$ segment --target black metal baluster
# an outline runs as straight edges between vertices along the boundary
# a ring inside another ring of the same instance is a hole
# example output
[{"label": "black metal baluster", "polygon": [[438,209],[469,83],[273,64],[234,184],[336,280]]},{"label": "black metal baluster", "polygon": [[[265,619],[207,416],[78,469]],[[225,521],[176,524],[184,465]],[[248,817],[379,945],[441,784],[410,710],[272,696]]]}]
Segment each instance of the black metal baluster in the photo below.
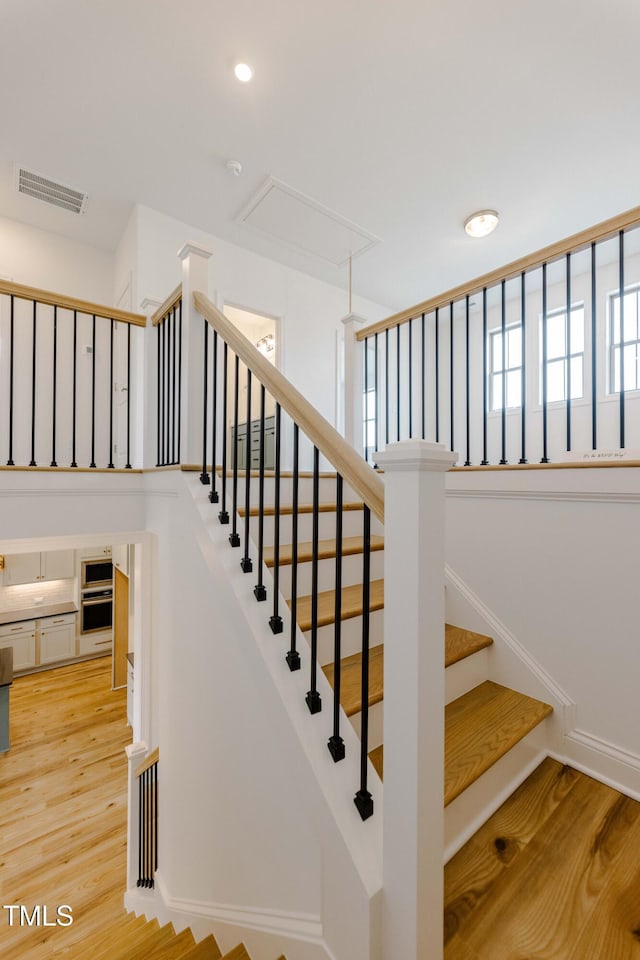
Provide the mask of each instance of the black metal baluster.
[{"label": "black metal baluster", "polygon": [[469,327],[470,315],[470,297],[466,294],[465,303],[465,378],[466,424],[466,455],[465,466],[471,466],[470,453],[470,331]]},{"label": "black metal baluster", "polygon": [[143,815],[144,811],[143,791],[142,776],[138,777],[138,830],[139,834],[138,843],[138,876],[137,887],[143,886],[144,842],[144,819]]},{"label": "black metal baluster", "polygon": [[389,442],[389,415],[390,411],[389,398],[389,331],[388,327],[385,331],[385,406],[386,410],[385,431],[385,442],[387,446]]},{"label": "black metal baluster", "polygon": [[57,306],[54,304],[53,323],[53,371],[52,394],[52,457],[50,467],[57,467],[56,456],[56,423],[57,401],[57,336],[58,332],[57,315]]},{"label": "black metal baluster", "polygon": [[73,362],[72,385],[72,460],[70,466],[77,469],[76,452],[77,426],[77,311],[73,310]]},{"label": "black metal baluster", "polygon": [[210,484],[210,479],[207,469],[207,420],[208,388],[208,336],[209,324],[206,318],[203,318],[204,328],[204,343],[203,347],[204,357],[203,380],[203,447],[202,470],[200,477],[201,484],[206,485]]},{"label": "black metal baluster", "polygon": [[397,349],[396,364],[397,394],[397,438],[398,442],[401,438],[401,370],[400,347],[400,324],[396,324],[396,345]]},{"label": "black metal baluster", "polygon": [[591,387],[592,447],[593,451],[597,449],[597,411],[596,407],[597,397],[597,354],[596,347],[597,325],[597,315],[596,296],[597,292],[596,277],[596,244],[595,241],[591,243],[591,375],[592,383]]},{"label": "black metal baluster", "polygon": [[171,331],[172,331],[172,420],[171,450],[172,462],[174,465],[178,462],[176,458],[177,451],[176,447],[177,431],[177,402],[178,398],[177,379],[177,335],[176,306],[174,305],[172,309]]},{"label": "black metal baluster", "polygon": [[548,426],[547,393],[547,263],[542,263],[542,403],[543,425],[543,455],[541,459],[541,463],[549,463],[547,442]]},{"label": "black metal baluster", "polygon": [[425,315],[423,311],[421,318],[421,402],[422,424],[422,440],[426,439],[426,369],[425,371],[426,361],[425,332]]},{"label": "black metal baluster", "polygon": [[182,371],[182,300],[180,300],[178,307],[178,393],[177,416],[178,421],[177,444],[177,462],[181,464],[181,411]]},{"label": "black metal baluster", "polygon": [[523,464],[527,464],[526,451],[526,385],[527,381],[526,376],[526,339],[527,335],[526,326],[526,275],[524,270],[521,274],[521,457],[518,463]]},{"label": "black metal baluster", "polygon": [[412,359],[412,332],[413,318],[410,318],[409,322],[408,331],[409,342],[408,346],[409,364],[409,375],[408,379],[409,383],[409,431],[408,436],[412,439],[413,423],[413,418],[412,414],[413,404],[413,382]]},{"label": "black metal baluster", "polygon": [[369,463],[368,436],[368,421],[369,407],[368,384],[368,338],[365,336],[364,343],[364,427],[363,443],[364,449],[364,458]]},{"label": "black metal baluster", "polygon": [[10,295],[10,363],[9,386],[9,445],[7,466],[11,466],[15,465],[13,457],[13,427],[14,391],[14,294]]},{"label": "black metal baluster", "polygon": [[156,462],[157,467],[161,465],[161,337],[160,324],[156,324],[156,346],[157,352],[156,377],[157,423],[157,439]]},{"label": "black metal baluster", "polygon": [[250,490],[251,468],[252,441],[251,420],[251,393],[252,377],[251,370],[247,368],[246,423],[246,446],[245,469],[245,506],[244,529],[244,556],[241,561],[241,567],[244,573],[248,573],[252,571],[252,563],[249,553],[250,511]]},{"label": "black metal baluster", "polygon": [[162,465],[167,465],[166,446],[165,416],[166,404],[165,400],[166,392],[166,364],[165,360],[166,352],[166,327],[165,325],[166,317],[163,317],[160,322],[161,334],[162,358],[161,365],[161,455],[160,460]]},{"label": "black metal baluster", "polygon": [[379,404],[378,381],[378,332],[374,337],[374,423],[374,433],[375,453],[379,448]]},{"label": "black metal baluster", "polygon": [[482,391],[483,403],[483,457],[481,461],[481,465],[488,465],[487,452],[487,359],[487,288],[483,287],[483,349],[482,353],[483,359]]},{"label": "black metal baluster", "polygon": [[571,351],[571,254],[567,251],[566,258],[566,305],[567,303],[566,322],[567,371],[566,382],[566,435],[567,451],[571,451]]},{"label": "black metal baluster", "polygon": [[320,712],[322,706],[321,697],[317,689],[318,603],[319,530],[319,453],[318,448],[314,446],[313,459],[313,509],[312,532],[312,576],[311,599],[311,640],[310,663],[310,688],[305,699],[311,715]]},{"label": "black metal baluster", "polygon": [[260,395],[260,439],[259,462],[259,498],[258,521],[258,566],[259,582],[254,589],[254,595],[257,601],[261,602],[267,599],[266,589],[263,582],[263,557],[264,523],[264,482],[265,460],[265,387],[261,384]]},{"label": "black metal baluster", "polygon": [[217,350],[218,336],[217,331],[213,330],[213,356],[212,379],[212,459],[211,482],[212,489],[209,493],[209,500],[213,503],[217,503],[219,499],[216,487],[217,481],[217,405]]},{"label": "black metal baluster", "polygon": [[114,372],[114,329],[115,321],[111,317],[110,324],[110,357],[109,370],[110,392],[109,417],[109,449],[110,453],[109,458],[108,468],[114,468],[113,455],[113,425],[114,403],[114,384],[113,380]]},{"label": "black metal baluster", "polygon": [[221,431],[222,439],[222,452],[221,509],[218,516],[221,524],[229,524],[229,515],[226,509],[226,490],[227,468],[227,403],[228,381],[228,345],[224,341],[223,354],[223,373],[222,396],[222,427]]},{"label": "black metal baluster", "polygon": [[238,418],[239,396],[239,358],[236,353],[234,365],[234,418],[233,433],[234,439],[233,462],[232,495],[232,531],[229,537],[229,542],[232,547],[239,547],[241,542],[237,529],[237,505],[238,483]]},{"label": "black metal baluster", "polygon": [[127,324],[127,395],[126,408],[127,430],[127,454],[126,458],[125,469],[132,469],[131,460],[131,324]]},{"label": "black metal baluster", "polygon": [[507,393],[507,355],[506,332],[506,283],[504,279],[501,282],[501,361],[502,367],[501,400],[501,455],[500,464],[503,465],[507,464],[506,453],[506,415]]},{"label": "black metal baluster", "polygon": [[624,325],[624,286],[625,282],[624,265],[624,230],[619,230],[619,290],[620,320],[620,402],[619,406],[620,412],[620,448],[624,450],[625,444],[625,385],[624,362],[624,340],[625,336]]},{"label": "black metal baluster", "polygon": [[454,422],[455,418],[454,403],[454,315],[453,317],[454,305],[452,301],[450,304],[450,341],[449,345],[450,355],[450,448],[452,452],[455,446],[454,439]]},{"label": "black metal baluster", "polygon": [[368,728],[369,706],[369,644],[370,622],[370,546],[371,542],[370,527],[370,509],[365,504],[363,522],[364,545],[363,556],[363,592],[362,637],[361,728],[361,764],[360,787],[354,799],[355,804],[363,820],[368,819],[373,813],[373,798],[367,788],[368,766]]},{"label": "black metal baluster", "polygon": [[435,315],[435,439],[438,443],[440,438],[439,431],[439,344],[439,308],[436,308]]},{"label": "black metal baluster", "polygon": [[275,417],[275,466],[274,489],[274,556],[273,579],[273,613],[269,621],[270,628],[275,635],[283,632],[283,621],[279,614],[279,577],[280,555],[280,481],[281,459],[281,409],[280,404],[276,402]]},{"label": "black metal baluster", "polygon": [[31,457],[30,466],[37,466],[35,458],[35,432],[36,410],[36,397],[37,365],[36,361],[37,351],[37,303],[34,299],[33,304],[32,339],[32,401],[31,434]]},{"label": "black metal baluster", "polygon": [[299,486],[299,426],[294,422],[293,427],[293,457],[292,522],[292,553],[290,609],[291,613],[291,631],[290,648],[286,655],[286,661],[291,672],[301,669],[301,662],[296,643],[297,619],[298,562],[298,530]]},{"label": "black metal baluster", "polygon": [[343,529],[343,477],[337,473],[336,482],[336,553],[335,578],[334,652],[333,715],[333,732],[328,742],[328,748],[335,763],[346,757],[344,741],[340,734],[341,659],[341,626],[342,604],[342,551]]}]

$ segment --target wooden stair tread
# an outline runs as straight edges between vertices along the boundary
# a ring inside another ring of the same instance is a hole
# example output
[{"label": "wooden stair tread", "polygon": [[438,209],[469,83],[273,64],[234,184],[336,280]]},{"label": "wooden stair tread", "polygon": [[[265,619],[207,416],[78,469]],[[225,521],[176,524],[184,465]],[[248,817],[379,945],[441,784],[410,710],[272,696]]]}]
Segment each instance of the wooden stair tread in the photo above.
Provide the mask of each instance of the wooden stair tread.
[{"label": "wooden stair tread", "polygon": [[445,807],[541,722],[553,709],[550,705],[490,681],[486,681],[446,706],[445,711]]},{"label": "wooden stair tread", "polygon": [[[326,502],[318,504],[319,513],[332,513],[336,512],[337,506],[336,502]],[[348,511],[358,511],[363,509],[364,503],[357,501],[343,503],[343,512]],[[298,514],[311,514],[313,511],[313,504],[306,504],[298,504]],[[292,504],[280,504],[280,514],[283,516],[292,515],[293,509]],[[275,506],[271,505],[264,505],[263,512],[265,516],[275,516]],[[250,517],[259,517],[259,506],[252,506],[249,511]],[[246,516],[246,511],[244,507],[238,507],[238,514],[242,517]]]},{"label": "wooden stair tread", "polygon": [[222,955],[214,936],[211,934],[198,943],[183,956],[182,960],[220,960]]},{"label": "wooden stair tread", "polygon": [[[445,707],[445,777],[444,806],[448,805],[551,713],[553,709],[550,705],[490,681],[485,681]],[[382,745],[369,753],[369,758],[382,779],[384,751]]]},{"label": "wooden stair tread", "polygon": [[[491,638],[445,623],[445,667],[457,662],[492,644]],[[341,704],[348,717],[362,710],[361,685],[362,654],[357,653],[341,660]],[[369,668],[369,705],[371,706],[381,701],[383,697],[384,645],[380,644],[370,649]],[[334,664],[331,663],[321,667],[332,687],[334,683]]]},{"label": "wooden stair tread", "polygon": [[445,667],[450,666],[493,644],[493,638],[449,624],[445,624]]},{"label": "wooden stair tread", "polygon": [[[362,654],[358,653],[341,660],[340,695],[340,702],[347,716],[350,717],[362,710],[361,684],[362,666]],[[383,696],[384,649],[382,643],[369,649],[369,705],[371,706],[381,701]],[[321,667],[333,688],[334,680],[334,663]]]},{"label": "wooden stair tread", "polygon": [[[342,620],[348,619],[361,615],[363,610],[362,599],[362,585],[358,584],[342,588]],[[323,626],[333,623],[335,618],[335,590],[330,590],[318,593],[318,626]],[[311,595],[297,598],[297,621],[300,628],[303,632],[311,630]],[[380,579],[371,582],[370,597],[370,611],[376,611],[382,609],[384,604],[384,580]]]},{"label": "wooden stair tread", "polygon": [[[363,538],[356,536],[343,538],[342,545],[343,556],[349,556],[363,553]],[[336,539],[319,540],[317,557],[321,560],[335,558],[336,554]],[[313,558],[313,541],[298,542],[298,562],[302,563],[311,562]],[[280,565],[290,565],[292,562],[293,544],[280,545]],[[371,551],[376,552],[384,549],[384,540],[383,536],[371,535]],[[264,547],[264,562],[269,568],[274,566],[274,547]]]},{"label": "wooden stair tread", "polygon": [[223,956],[222,960],[251,960],[250,956],[247,951],[243,943],[241,943]]}]

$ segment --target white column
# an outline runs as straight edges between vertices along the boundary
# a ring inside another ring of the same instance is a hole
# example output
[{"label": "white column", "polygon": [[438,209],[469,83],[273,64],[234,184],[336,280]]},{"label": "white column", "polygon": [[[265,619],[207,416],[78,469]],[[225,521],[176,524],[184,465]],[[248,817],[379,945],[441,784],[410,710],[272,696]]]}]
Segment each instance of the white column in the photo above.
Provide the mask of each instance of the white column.
[{"label": "white column", "polygon": [[341,319],[344,326],[344,438],[362,455],[364,451],[363,434],[364,413],[363,396],[363,346],[361,342],[356,340],[356,331],[367,321],[355,314],[351,313]]},{"label": "white column", "polygon": [[128,804],[127,827],[127,869],[126,886],[127,890],[133,890],[137,887],[138,873],[139,817],[138,812],[138,783],[134,772],[147,756],[148,750],[147,745],[142,742],[135,742],[126,746],[125,750],[127,755],[128,765]]},{"label": "white column", "polygon": [[142,462],[144,469],[153,468],[157,462],[157,391],[158,387],[157,378],[156,330],[150,323],[151,318],[163,301],[156,298],[147,297],[141,301],[141,309],[147,317],[147,325],[144,329],[144,384],[145,382],[143,413]]},{"label": "white column", "polygon": [[202,462],[203,417],[203,322],[193,303],[193,293],[197,290],[209,296],[208,261],[213,253],[196,242],[188,242],[177,253],[182,262],[182,354],[183,360],[181,410],[181,463],[197,464]]},{"label": "white column", "polygon": [[385,472],[384,749],[383,878],[383,956],[414,960],[443,960],[443,865],[444,667],[444,540],[445,474],[457,458],[442,445],[414,439],[390,444],[386,450],[377,454],[377,462]]}]

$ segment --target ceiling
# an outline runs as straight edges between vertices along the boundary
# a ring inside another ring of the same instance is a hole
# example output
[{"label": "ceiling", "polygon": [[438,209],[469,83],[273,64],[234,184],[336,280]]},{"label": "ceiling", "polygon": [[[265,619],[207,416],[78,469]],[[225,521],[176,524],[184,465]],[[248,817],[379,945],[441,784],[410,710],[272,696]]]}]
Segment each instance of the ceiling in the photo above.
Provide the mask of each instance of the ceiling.
[{"label": "ceiling", "polygon": [[[295,0],[88,0],[2,0],[0,7],[0,214],[113,250],[136,201],[345,288],[348,270],[266,235],[236,218],[270,175],[382,241],[353,260],[353,290],[395,311],[637,204],[640,151],[637,63],[640,11],[638,0],[484,0],[326,0],[319,4]],[[87,213],[79,217],[14,193],[13,170],[16,162],[89,193]],[[465,237],[461,224],[470,212],[488,207],[501,211],[500,227],[482,242]],[[232,73],[238,59],[254,66],[254,81],[241,85]],[[232,176],[224,166],[231,157],[242,162],[242,176]]]}]

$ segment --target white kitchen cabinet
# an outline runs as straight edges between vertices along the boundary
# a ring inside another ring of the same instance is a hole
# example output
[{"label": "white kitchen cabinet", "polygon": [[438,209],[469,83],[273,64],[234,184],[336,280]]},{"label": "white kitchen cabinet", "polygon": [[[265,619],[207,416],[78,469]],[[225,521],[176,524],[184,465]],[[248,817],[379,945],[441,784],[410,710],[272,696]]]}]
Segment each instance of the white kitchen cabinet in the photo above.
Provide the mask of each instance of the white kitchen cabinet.
[{"label": "white kitchen cabinet", "polygon": [[112,556],[114,566],[127,576],[129,575],[129,548],[128,544],[121,544],[113,547]]},{"label": "white kitchen cabinet", "polygon": [[6,555],[5,563],[4,585],[23,584],[70,578],[74,576],[74,553],[71,549],[61,551],[49,551],[41,553]]},{"label": "white kitchen cabinet", "polygon": [[90,547],[78,549],[78,556],[79,560],[103,559],[103,558],[112,556],[112,546],[108,546]]},{"label": "white kitchen cabinet", "polygon": [[9,624],[0,627],[0,648],[13,647],[13,668],[15,672],[31,668],[36,665],[36,620],[31,620],[13,624]]},{"label": "white kitchen cabinet", "polygon": [[82,656],[101,653],[105,655],[110,654],[112,649],[112,630],[102,631],[94,633],[80,634],[78,644],[78,655]]},{"label": "white kitchen cabinet", "polygon": [[75,614],[44,618],[39,621],[39,629],[40,649],[39,664],[47,664],[76,657],[76,641]]}]

